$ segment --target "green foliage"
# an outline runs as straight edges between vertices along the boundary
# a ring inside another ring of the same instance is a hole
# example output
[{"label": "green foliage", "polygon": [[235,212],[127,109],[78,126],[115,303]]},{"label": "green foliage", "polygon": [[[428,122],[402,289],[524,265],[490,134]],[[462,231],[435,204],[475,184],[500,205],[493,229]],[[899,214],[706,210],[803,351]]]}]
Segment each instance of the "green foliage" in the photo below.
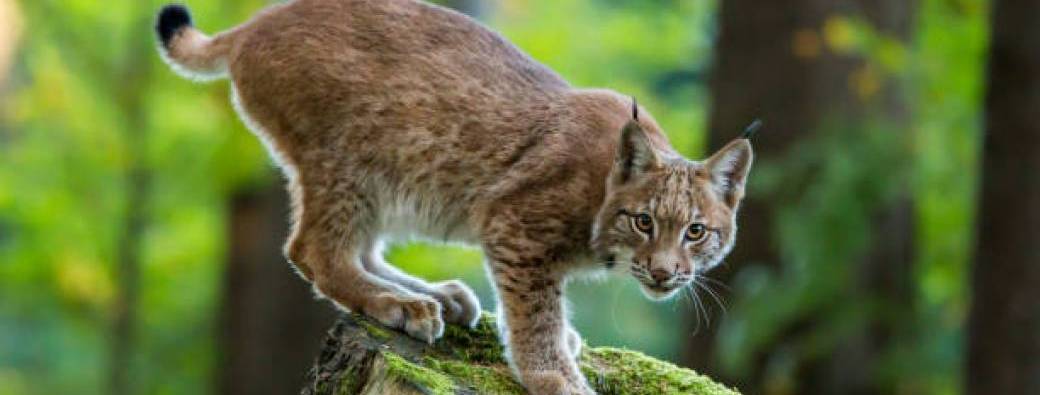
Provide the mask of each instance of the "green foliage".
[{"label": "green foliage", "polygon": [[[741,272],[734,284],[734,293],[740,295],[721,329],[722,365],[731,371],[747,369],[755,352],[772,343],[799,320],[812,320],[818,328],[795,339],[779,352],[790,354],[784,358],[809,360],[830,354],[831,350],[869,322],[889,311],[880,299],[857,290],[857,270],[870,245],[879,208],[892,203],[906,177],[908,160],[905,149],[899,149],[901,138],[892,134],[884,125],[867,126],[865,131],[852,128],[841,129],[795,148],[781,163],[770,163],[759,173],[758,184],[750,187],[770,196],[788,196],[792,198],[779,211],[776,232],[784,265],[776,273],[754,266]],[[770,181],[792,179],[812,180],[807,189],[792,190],[792,186]],[[767,372],[774,377],[793,376],[794,371]]]},{"label": "green foliage", "polygon": [[[199,393],[209,389],[214,365],[213,325],[224,244],[223,208],[227,192],[246,184],[269,181],[267,159],[253,137],[246,133],[227,104],[227,84],[199,87],[174,76],[159,59],[153,46],[152,17],[160,1],[109,3],[43,0],[20,3],[25,30],[14,72],[0,104],[0,257],[0,377],[2,389],[26,388],[24,393],[99,393],[103,389],[116,282],[115,263],[126,201],[125,172],[132,157],[139,156],[154,179],[147,204],[148,225],[144,234],[143,273],[137,348],[130,371],[139,392]],[[228,26],[262,4],[258,0],[219,9],[213,5],[195,4],[203,27]],[[144,146],[131,146],[131,134],[142,135]]]},{"label": "green foliage", "polygon": [[579,87],[607,87],[633,96],[653,113],[679,151],[688,155],[702,154],[707,105],[705,82],[702,78],[711,55],[711,25],[715,2],[704,0],[686,0],[659,2],[566,0],[548,1],[511,1],[502,1],[491,21],[512,41]]},{"label": "green foliage", "polygon": [[918,338],[894,353],[893,363],[885,373],[889,377],[901,377],[900,371],[913,368],[919,372],[914,385],[936,393],[957,393],[962,381],[962,362],[964,330],[969,301],[968,280],[974,233],[975,195],[978,181],[985,61],[988,45],[988,2],[980,0],[932,1],[922,3],[917,67],[912,77],[915,81],[914,100],[919,103],[919,115],[915,121],[915,190],[918,205],[917,238],[921,240],[915,270],[920,314],[913,318]]},{"label": "green foliage", "polygon": [[[960,385],[963,326],[967,308],[965,280],[972,233],[982,79],[986,45],[986,5],[980,0],[948,1],[931,0],[921,2],[914,36],[909,44],[882,35],[862,20],[840,16],[830,17],[823,28],[825,42],[837,54],[864,59],[869,78],[856,78],[850,86],[865,99],[885,80],[900,84],[910,108],[910,120],[892,120],[876,114],[872,121],[852,123],[835,118],[821,126],[816,139],[798,142],[790,155],[775,163],[758,163],[748,191],[775,197],[781,201],[775,233],[783,263],[776,271],[755,264],[740,272],[732,288],[736,298],[720,331],[721,365],[732,373],[747,371],[759,356],[766,354],[766,391],[782,392],[798,387],[790,381],[800,363],[833,355],[839,347],[875,324],[895,328],[889,348],[881,350],[881,365],[862,367],[876,384],[908,393],[956,394]],[[891,202],[906,187],[914,199],[915,252],[910,305],[894,305],[889,296],[861,292],[859,266],[872,242],[883,235],[877,234],[878,210]],[[812,322],[810,328],[792,336],[788,329]],[[782,185],[784,179],[810,180],[803,185]],[[782,345],[774,342],[784,336]]]}]

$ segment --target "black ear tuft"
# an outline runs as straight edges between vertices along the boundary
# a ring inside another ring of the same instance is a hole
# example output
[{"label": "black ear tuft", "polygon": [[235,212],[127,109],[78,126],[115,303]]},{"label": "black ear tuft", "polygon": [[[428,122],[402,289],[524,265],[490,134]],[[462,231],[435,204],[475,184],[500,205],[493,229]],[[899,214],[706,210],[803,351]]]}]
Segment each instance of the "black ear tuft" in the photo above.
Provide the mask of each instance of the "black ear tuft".
[{"label": "black ear tuft", "polygon": [[635,97],[632,97],[632,118],[633,120],[638,121],[638,105],[636,100]]},{"label": "black ear tuft", "polygon": [[762,121],[759,119],[754,119],[745,129],[741,137],[742,139],[749,140],[754,137],[762,126]]},{"label": "black ear tuft", "polygon": [[175,34],[183,28],[192,26],[192,20],[189,10],[184,6],[180,4],[170,4],[163,7],[160,12],[157,20],[156,31],[162,43],[163,47],[169,49],[171,40]]}]

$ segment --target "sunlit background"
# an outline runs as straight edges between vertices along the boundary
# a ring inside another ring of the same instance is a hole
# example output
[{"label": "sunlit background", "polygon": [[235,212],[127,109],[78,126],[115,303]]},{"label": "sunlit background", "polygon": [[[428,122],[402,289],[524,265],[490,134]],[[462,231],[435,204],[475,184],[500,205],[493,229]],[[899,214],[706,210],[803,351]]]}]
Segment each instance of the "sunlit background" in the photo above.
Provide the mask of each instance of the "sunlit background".
[{"label": "sunlit background", "polygon": [[[961,394],[968,304],[989,21],[989,2],[978,0],[775,2],[699,0],[477,0],[445,2],[482,20],[577,86],[610,88],[634,96],[654,114],[680,152],[695,159],[720,146],[756,116],[765,120],[736,250],[705,289],[659,305],[645,300],[628,277],[575,283],[568,288],[575,324],[589,344],[623,346],[699,370],[751,394],[825,393]],[[286,393],[299,386],[334,317],[326,302],[315,302],[279,254],[288,210],[279,177],[258,141],[242,125],[229,105],[227,81],[195,85],[172,74],[156,55],[152,19],[162,0],[0,0],[0,394],[111,394]],[[432,280],[462,278],[479,291],[485,308],[493,306],[478,249],[417,244],[392,248],[389,261]],[[185,0],[202,31],[215,32],[241,23],[269,2],[257,0]]]}]

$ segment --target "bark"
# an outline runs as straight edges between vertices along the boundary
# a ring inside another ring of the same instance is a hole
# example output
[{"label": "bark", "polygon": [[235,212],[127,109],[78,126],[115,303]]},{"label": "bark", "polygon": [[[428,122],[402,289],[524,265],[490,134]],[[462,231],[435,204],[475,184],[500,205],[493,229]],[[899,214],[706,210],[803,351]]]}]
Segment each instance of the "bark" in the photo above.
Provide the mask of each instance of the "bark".
[{"label": "bark", "polygon": [[[732,139],[752,120],[760,117],[766,125],[753,142],[757,159],[747,197],[739,215],[740,228],[737,245],[724,266],[711,274],[727,284],[744,265],[764,265],[778,272],[782,264],[775,223],[779,210],[804,198],[798,195],[813,181],[798,173],[778,174],[785,196],[766,195],[755,188],[755,169],[780,168],[797,159],[789,157],[796,146],[817,137],[816,133],[826,122],[838,119],[853,126],[873,117],[881,117],[896,125],[904,124],[907,111],[894,80],[885,80],[881,91],[867,103],[850,88],[850,77],[865,64],[860,57],[837,54],[827,46],[824,27],[830,17],[839,15],[860,17],[870,22],[878,32],[907,42],[912,31],[916,1],[895,0],[873,1],[848,0],[838,1],[802,0],[790,2],[766,2],[750,0],[728,0],[720,3],[720,29],[710,81],[712,100],[709,129],[709,149],[716,149]],[[907,187],[897,202],[876,208],[873,245],[854,271],[861,279],[856,292],[883,296],[888,304],[910,308],[913,225],[913,211]],[[875,322],[826,360],[797,368],[800,377],[790,379],[806,392],[837,393],[871,392],[870,366],[879,358],[879,351],[894,331],[887,323]],[[786,337],[797,336],[815,328],[811,318],[794,322],[778,342],[762,349],[753,370],[727,376],[717,369],[717,319],[687,343],[685,364],[754,393],[763,393],[770,349],[778,349]],[[716,308],[710,314],[721,317],[722,311]]]},{"label": "bark", "polygon": [[968,394],[1040,394],[1040,248],[1036,245],[1040,238],[1040,127],[1036,120],[1036,112],[1040,105],[1040,52],[1036,49],[1040,38],[1040,1],[998,0],[993,5],[987,91],[985,99],[986,118],[983,151],[981,194],[978,209],[977,241],[972,281],[973,299],[969,318],[966,380]]},{"label": "bark", "polygon": [[320,338],[325,330],[335,319],[334,309],[326,303],[316,302],[308,283],[295,275],[283,256],[280,246],[288,232],[288,202],[283,188],[274,183],[263,188],[238,192],[230,199],[228,239],[230,243],[229,257],[224,278],[224,295],[220,313],[220,370],[217,375],[219,392],[223,394],[283,394],[296,392],[304,382],[303,372],[313,361],[313,356],[320,348]]},{"label": "bark", "polygon": [[[305,395],[330,394],[468,394],[487,394],[506,395],[527,393],[513,378],[505,362],[495,330],[494,318],[486,313],[474,330],[450,325],[443,337],[430,346],[358,315],[344,315],[331,330],[319,357],[308,375],[308,385],[301,391]],[[581,355],[581,369],[599,394],[641,394],[734,395],[739,393],[692,371],[630,351],[607,348],[586,348]]]}]

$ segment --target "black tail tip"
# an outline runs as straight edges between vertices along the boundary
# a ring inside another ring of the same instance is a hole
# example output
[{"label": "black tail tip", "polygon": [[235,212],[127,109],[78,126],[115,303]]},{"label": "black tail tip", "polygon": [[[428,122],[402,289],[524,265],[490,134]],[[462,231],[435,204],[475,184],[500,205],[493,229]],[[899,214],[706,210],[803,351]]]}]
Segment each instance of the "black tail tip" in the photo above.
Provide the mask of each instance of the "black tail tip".
[{"label": "black tail tip", "polygon": [[175,34],[182,28],[192,26],[192,19],[189,11],[184,5],[178,4],[170,4],[163,7],[159,13],[156,26],[156,31],[164,47],[169,48],[170,42]]}]

